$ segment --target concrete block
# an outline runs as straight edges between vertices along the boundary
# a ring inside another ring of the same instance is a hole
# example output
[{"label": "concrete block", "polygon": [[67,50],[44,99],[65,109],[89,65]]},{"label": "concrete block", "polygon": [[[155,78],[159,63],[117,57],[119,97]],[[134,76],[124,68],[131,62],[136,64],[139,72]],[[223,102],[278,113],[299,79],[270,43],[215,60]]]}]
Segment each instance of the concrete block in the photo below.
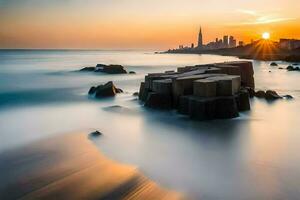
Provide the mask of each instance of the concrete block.
[{"label": "concrete block", "polygon": [[173,105],[172,104],[172,99],[171,95],[161,94],[156,93],[154,92],[150,92],[145,102],[144,106],[151,108],[160,109],[171,109]]},{"label": "concrete block", "polygon": [[216,90],[217,96],[230,96],[236,94],[240,89],[241,82],[239,76],[231,76],[227,75],[229,76],[222,76],[210,77],[207,79],[212,80],[213,80],[217,82],[217,88]]},{"label": "concrete block", "polygon": [[231,61],[233,62],[216,63],[218,64],[222,64],[234,66],[238,66],[240,68],[241,74],[241,82],[242,86],[246,87],[250,87],[254,89],[255,89],[254,76],[254,71],[253,67],[252,62],[248,61]]},{"label": "concrete block", "polygon": [[171,95],[172,93],[172,80],[170,79],[164,79],[162,80],[154,80],[152,84],[152,90],[157,93],[162,94],[167,94]]},{"label": "concrete block", "polygon": [[215,118],[216,112],[216,98],[200,98],[190,97],[189,100],[189,115],[192,119],[201,120],[210,120]]},{"label": "concrete block", "polygon": [[216,95],[217,82],[215,80],[205,79],[200,79],[202,80],[198,80],[194,81],[193,86],[193,93],[195,96],[204,97],[215,97]]},{"label": "concrete block", "polygon": [[214,66],[218,68],[222,71],[220,72],[226,74],[231,75],[236,75],[241,76],[241,70],[239,66],[237,66],[226,64],[217,64]]},{"label": "concrete block", "polygon": [[190,97],[192,96],[181,96],[179,99],[178,108],[177,106],[178,113],[185,115],[189,115],[189,105]]},{"label": "concrete block", "polygon": [[227,97],[220,97],[216,98],[216,102],[215,117],[221,119],[234,118],[239,116],[237,103],[235,97],[233,96],[229,96]]},{"label": "concrete block", "polygon": [[249,93],[247,89],[242,89],[244,90],[240,90],[240,92],[236,95],[235,95],[238,108],[239,111],[247,111],[251,109],[250,104],[250,100]]}]

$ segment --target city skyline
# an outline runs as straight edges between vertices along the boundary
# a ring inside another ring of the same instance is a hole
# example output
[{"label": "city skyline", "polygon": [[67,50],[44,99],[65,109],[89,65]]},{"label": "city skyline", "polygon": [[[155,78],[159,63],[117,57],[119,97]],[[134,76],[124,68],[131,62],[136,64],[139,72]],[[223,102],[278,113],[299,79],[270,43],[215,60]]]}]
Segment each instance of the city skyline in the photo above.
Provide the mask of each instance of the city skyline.
[{"label": "city skyline", "polygon": [[[299,28],[300,16],[297,8],[298,0],[267,0],[263,2],[256,0],[249,2],[243,2],[235,0],[229,4],[225,1],[211,1],[207,2],[192,0],[183,1],[178,0],[161,2],[157,0],[149,1],[126,0],[122,1],[114,0],[110,1],[104,0],[99,1],[93,0],[85,1],[81,0],[55,1],[46,0],[42,1],[32,0],[0,0],[0,24],[2,28],[0,32],[0,48],[82,48],[129,49],[133,48],[150,49],[158,49],[175,48],[180,43],[187,44],[193,41],[197,41],[197,37],[194,33],[199,30],[199,24],[206,28],[203,44],[216,39],[215,35],[232,35],[247,43],[252,39],[258,39],[263,32],[269,32],[274,40],[281,38],[300,38],[300,32]],[[273,5],[271,7],[265,5]]]}]

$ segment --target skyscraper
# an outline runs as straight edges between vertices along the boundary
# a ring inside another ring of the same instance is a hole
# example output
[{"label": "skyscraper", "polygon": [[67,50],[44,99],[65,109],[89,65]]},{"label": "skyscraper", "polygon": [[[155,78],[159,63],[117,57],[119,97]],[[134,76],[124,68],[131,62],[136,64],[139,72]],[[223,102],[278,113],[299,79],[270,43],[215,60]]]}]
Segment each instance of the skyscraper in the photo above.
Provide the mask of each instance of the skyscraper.
[{"label": "skyscraper", "polygon": [[226,36],[223,36],[223,42],[224,48],[227,48],[229,44],[228,36],[224,35]]},{"label": "skyscraper", "polygon": [[202,33],[201,26],[200,28],[198,38],[198,48],[202,48],[203,46],[203,42]]}]

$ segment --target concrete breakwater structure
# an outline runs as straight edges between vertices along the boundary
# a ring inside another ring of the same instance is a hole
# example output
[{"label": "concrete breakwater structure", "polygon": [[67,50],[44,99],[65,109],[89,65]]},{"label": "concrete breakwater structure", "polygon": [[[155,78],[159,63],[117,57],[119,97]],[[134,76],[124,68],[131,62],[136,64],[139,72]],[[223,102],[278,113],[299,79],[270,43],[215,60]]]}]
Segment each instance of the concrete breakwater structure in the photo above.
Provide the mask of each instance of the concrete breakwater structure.
[{"label": "concrete breakwater structure", "polygon": [[233,62],[229,62],[208,64],[182,67],[177,68],[177,71],[167,71],[163,73],[153,73],[145,76],[145,81],[140,84],[139,99],[145,103],[143,104],[147,107],[159,109],[176,109],[181,114],[187,115],[194,119],[201,120],[219,119],[234,118],[239,116],[239,112],[242,111],[250,110],[249,91],[254,91],[255,85],[253,76],[254,72],[252,62],[246,61],[235,61]]}]

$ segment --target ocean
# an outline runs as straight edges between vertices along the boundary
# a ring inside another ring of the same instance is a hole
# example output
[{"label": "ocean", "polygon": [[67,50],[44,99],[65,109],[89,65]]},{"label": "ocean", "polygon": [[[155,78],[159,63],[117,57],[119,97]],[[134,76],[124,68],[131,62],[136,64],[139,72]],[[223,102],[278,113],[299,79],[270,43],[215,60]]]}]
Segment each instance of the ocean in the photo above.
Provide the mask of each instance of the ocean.
[{"label": "ocean", "polygon": [[[177,67],[191,65],[237,60],[239,58],[211,55],[163,54],[156,54],[151,51],[115,51],[93,50],[0,50],[0,154],[38,140],[65,133],[86,130],[92,131],[98,129],[104,136],[92,141],[108,158],[127,164],[134,165],[148,177],[164,187],[182,192],[195,199],[220,199],[224,200],[245,199],[299,199],[300,193],[300,145],[300,90],[299,86],[300,72],[281,69],[269,66],[270,62],[260,61],[253,61],[256,89],[272,89],[283,95],[290,94],[295,99],[270,102],[255,98],[251,100],[251,111],[242,112],[238,118],[229,120],[193,121],[172,111],[157,111],[144,108],[133,94],[139,90],[139,84],[147,73],[175,70]],[[116,86],[124,90],[124,94],[119,94],[114,98],[98,100],[89,97],[87,93],[91,86],[102,84],[112,80]],[[124,65],[128,71],[135,71],[136,75],[110,75],[88,72],[78,72],[82,67],[93,66],[99,63]],[[293,63],[277,62],[281,68]]]}]

